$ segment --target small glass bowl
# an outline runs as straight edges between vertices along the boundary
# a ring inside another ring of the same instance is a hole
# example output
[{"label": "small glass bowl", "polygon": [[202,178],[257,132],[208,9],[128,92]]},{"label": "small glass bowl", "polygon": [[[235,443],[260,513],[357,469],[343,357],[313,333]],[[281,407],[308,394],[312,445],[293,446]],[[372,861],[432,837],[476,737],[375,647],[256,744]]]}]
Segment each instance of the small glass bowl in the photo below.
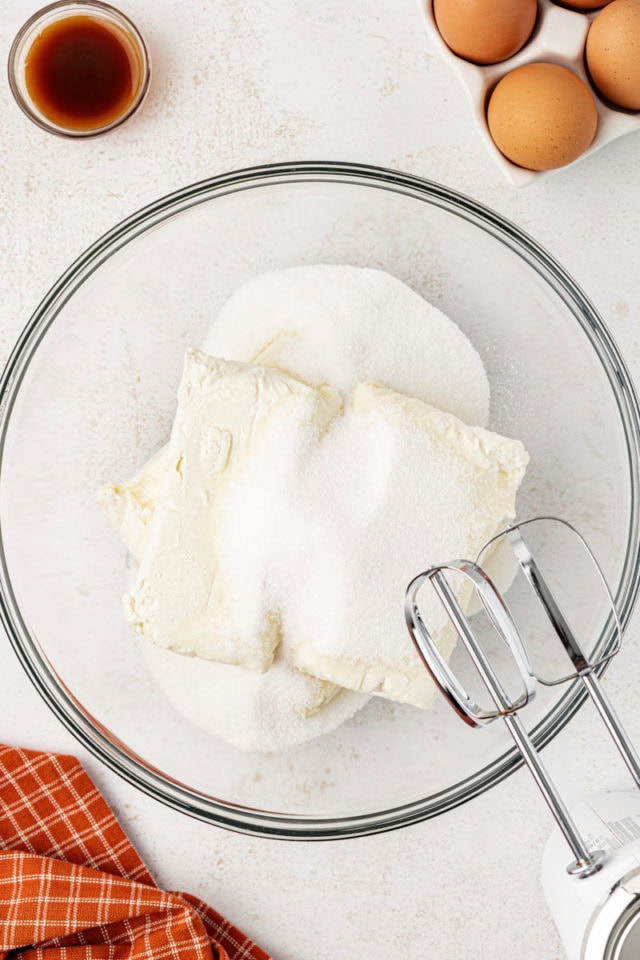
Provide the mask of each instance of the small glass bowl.
[{"label": "small glass bowl", "polygon": [[[74,139],[94,137],[107,132],[121,125],[139,109],[149,89],[151,70],[150,56],[143,37],[130,19],[113,7],[98,0],[58,0],[35,13],[19,30],[10,49],[8,60],[8,77],[10,88],[18,105],[31,120],[46,131],[62,137]],[[107,25],[125,41],[137,66],[137,89],[125,110],[108,123],[83,129],[76,129],[56,123],[39,108],[31,95],[26,80],[26,67],[29,53],[37,37],[52,24],[74,16],[86,16]]]}]

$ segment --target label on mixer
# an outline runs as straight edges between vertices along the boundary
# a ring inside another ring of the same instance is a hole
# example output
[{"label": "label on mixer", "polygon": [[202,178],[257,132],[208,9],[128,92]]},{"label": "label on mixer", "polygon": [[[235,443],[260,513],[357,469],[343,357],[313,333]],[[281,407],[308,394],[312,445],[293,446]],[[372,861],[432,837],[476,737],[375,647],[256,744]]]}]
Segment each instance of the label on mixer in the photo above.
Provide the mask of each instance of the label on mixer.
[{"label": "label on mixer", "polygon": [[608,853],[640,839],[640,794],[632,792],[606,792],[590,798],[586,802],[585,821],[582,827],[589,849],[601,849]]}]

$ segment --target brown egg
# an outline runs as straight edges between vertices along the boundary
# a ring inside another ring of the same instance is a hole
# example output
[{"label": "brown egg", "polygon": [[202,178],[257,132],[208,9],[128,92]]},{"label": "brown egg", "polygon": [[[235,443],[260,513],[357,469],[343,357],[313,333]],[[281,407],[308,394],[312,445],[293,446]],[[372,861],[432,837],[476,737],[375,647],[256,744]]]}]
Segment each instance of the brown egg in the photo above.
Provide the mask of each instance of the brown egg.
[{"label": "brown egg", "polygon": [[523,47],[532,33],[537,14],[537,0],[433,0],[434,17],[441,36],[452,51],[462,58],[480,64],[491,64],[507,59]]},{"label": "brown egg", "polygon": [[628,110],[640,110],[640,0],[614,0],[595,17],[588,32],[586,46],[586,62],[592,82],[602,95],[615,104]]},{"label": "brown egg", "polygon": [[538,62],[523,65],[511,71],[501,78],[491,95],[487,111],[487,121],[492,138],[503,154],[514,163],[525,168],[538,171],[553,169],[566,165],[579,157],[592,142],[597,128],[597,109],[593,95],[585,83],[575,74],[565,67],[549,63]]},{"label": "brown egg", "polygon": [[594,10],[604,6],[606,4],[611,2],[611,0],[561,0],[560,5],[568,7],[575,10]]}]

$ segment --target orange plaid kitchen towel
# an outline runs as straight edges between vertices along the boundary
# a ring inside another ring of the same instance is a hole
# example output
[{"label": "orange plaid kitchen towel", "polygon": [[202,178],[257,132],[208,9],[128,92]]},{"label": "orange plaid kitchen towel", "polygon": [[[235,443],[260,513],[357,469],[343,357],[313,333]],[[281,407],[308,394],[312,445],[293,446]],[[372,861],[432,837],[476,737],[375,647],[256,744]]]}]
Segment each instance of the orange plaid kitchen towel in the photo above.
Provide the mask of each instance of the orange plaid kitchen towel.
[{"label": "orange plaid kitchen towel", "polygon": [[266,953],[214,910],[189,894],[161,891],[79,762],[74,757],[28,751],[0,745],[0,960],[151,960],[270,960]]}]

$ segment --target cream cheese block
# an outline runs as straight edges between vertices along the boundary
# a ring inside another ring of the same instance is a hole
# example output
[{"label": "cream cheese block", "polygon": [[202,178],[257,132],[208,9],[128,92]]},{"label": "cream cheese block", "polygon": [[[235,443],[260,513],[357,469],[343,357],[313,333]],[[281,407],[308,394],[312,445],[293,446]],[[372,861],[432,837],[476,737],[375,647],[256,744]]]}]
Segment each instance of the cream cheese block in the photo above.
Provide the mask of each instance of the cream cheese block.
[{"label": "cream cheese block", "polygon": [[[359,497],[341,500],[339,491],[329,511],[321,511],[317,504],[318,484],[302,485],[292,508],[317,525],[318,536],[310,551],[301,547],[295,559],[305,604],[288,604],[283,626],[296,640],[292,655],[297,667],[344,687],[425,707],[431,704],[435,689],[410,642],[403,619],[402,604],[406,586],[417,572],[436,562],[475,557],[483,544],[515,513],[515,496],[529,458],[522,444],[480,428],[469,427],[455,417],[431,407],[421,401],[370,383],[357,386],[345,416],[334,423],[323,442],[326,461],[316,464],[317,477],[330,476],[331,462],[345,462],[349,450],[356,451],[360,469],[350,474],[351,485],[359,484]],[[450,654],[455,637],[441,604],[433,597],[422,612],[445,656]],[[471,595],[467,586],[458,588],[459,601],[466,607]],[[322,604],[322,597],[332,597],[332,604]]]},{"label": "cream cheese block", "polygon": [[[280,617],[266,584],[267,558],[275,535],[269,501],[286,483],[294,452],[305,442],[313,444],[342,407],[341,398],[332,388],[312,388],[275,370],[217,359],[193,349],[187,353],[164,475],[134,585],[125,599],[125,616],[135,629],[158,645],[186,654],[263,671],[269,668],[281,636]],[[231,556],[221,548],[218,530],[228,494],[239,482],[261,444],[272,442],[274,436],[296,438],[280,443],[292,456],[282,458],[272,476],[265,479],[238,530]]]},{"label": "cream cheese block", "polygon": [[[421,569],[436,561],[475,556],[485,541],[515,513],[515,495],[528,459],[522,444],[461,421],[418,400],[374,384],[359,384],[344,407],[333,390],[315,390],[277,371],[218,360],[193,351],[187,357],[172,442],[128,483],[111,486],[101,498],[115,527],[143,556],[138,577],[126,602],[130,618],[140,633],[163,647],[260,672],[271,665],[276,647],[283,640],[284,659],[314,683],[302,692],[310,714],[329,701],[340,687],[426,707],[433,701],[434,686],[413,649],[404,625],[401,604],[407,582]],[[432,604],[424,613],[445,657],[449,656],[456,640],[440,604]],[[464,607],[469,600],[468,589],[457,596]]]},{"label": "cream cheese block", "polygon": [[99,491],[98,504],[101,509],[135,561],[139,563],[147,541],[149,530],[162,485],[164,474],[171,457],[169,447],[165,446],[156,452],[130,480],[107,484]]},{"label": "cream cheese block", "polygon": [[[141,651],[157,682],[178,711],[196,725],[242,750],[262,752],[297,745],[333,729],[350,718],[367,703],[369,696],[346,690],[293,668],[286,638],[276,650],[273,663],[267,671],[260,672],[235,664],[220,663],[178,653],[141,637]],[[99,493],[99,505],[130,552],[133,559],[132,581],[136,582],[138,562],[146,547],[150,526],[160,492],[163,475],[172,458],[168,444],[151,457],[130,481],[108,485]]]}]

